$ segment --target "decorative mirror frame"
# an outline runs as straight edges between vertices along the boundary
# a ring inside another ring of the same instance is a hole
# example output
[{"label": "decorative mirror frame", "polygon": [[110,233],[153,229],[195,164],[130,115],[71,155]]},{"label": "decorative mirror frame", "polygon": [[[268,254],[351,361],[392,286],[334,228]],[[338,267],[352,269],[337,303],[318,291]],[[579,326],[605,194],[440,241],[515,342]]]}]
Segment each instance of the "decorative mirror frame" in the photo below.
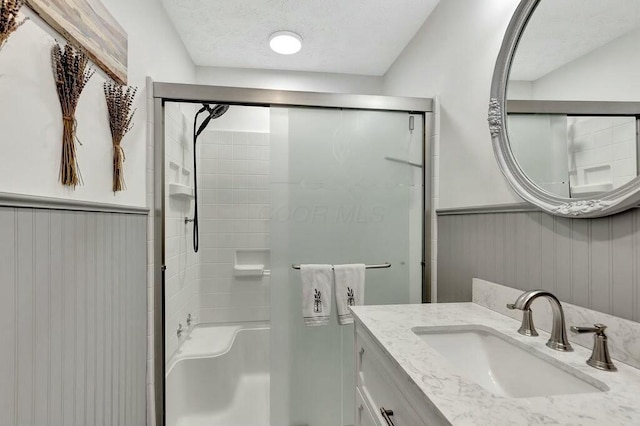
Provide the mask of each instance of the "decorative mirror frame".
[{"label": "decorative mirror frame", "polygon": [[511,66],[517,47],[528,22],[541,0],[521,0],[507,28],[497,60],[492,81],[488,115],[489,128],[495,156],[502,172],[513,189],[526,201],[553,215],[576,218],[593,218],[614,214],[636,206],[640,203],[640,178],[637,177],[626,184],[609,192],[603,193],[599,199],[581,198],[567,198],[558,196],[541,189],[526,176],[515,158],[510,146],[507,129],[506,97]]}]

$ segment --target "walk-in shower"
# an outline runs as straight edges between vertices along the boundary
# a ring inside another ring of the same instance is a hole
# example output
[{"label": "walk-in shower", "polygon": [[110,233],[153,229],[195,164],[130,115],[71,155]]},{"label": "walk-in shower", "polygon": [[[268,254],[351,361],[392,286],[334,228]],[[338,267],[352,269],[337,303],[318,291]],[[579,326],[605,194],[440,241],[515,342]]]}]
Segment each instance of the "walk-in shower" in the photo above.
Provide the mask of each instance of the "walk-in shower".
[{"label": "walk-in shower", "polygon": [[[306,327],[303,322],[300,271],[293,266],[312,263],[385,265],[366,270],[365,304],[419,303],[428,292],[428,259],[429,226],[425,227],[425,201],[430,193],[424,183],[430,172],[425,156],[425,122],[431,110],[431,100],[322,94],[164,84],[155,84],[156,112],[165,122],[156,141],[162,149],[156,164],[165,172],[155,195],[164,201],[156,237],[161,261],[158,288],[163,289],[163,308],[156,324],[164,339],[163,361],[156,371],[158,414],[170,426],[194,425],[257,426],[325,425],[344,426],[354,423],[353,325],[340,326],[334,316],[324,327]],[[187,125],[197,113],[208,115],[200,125]],[[190,227],[183,217],[199,217],[199,226]],[[193,107],[209,100],[214,107]],[[196,252],[190,249],[192,240],[200,249]]]}]

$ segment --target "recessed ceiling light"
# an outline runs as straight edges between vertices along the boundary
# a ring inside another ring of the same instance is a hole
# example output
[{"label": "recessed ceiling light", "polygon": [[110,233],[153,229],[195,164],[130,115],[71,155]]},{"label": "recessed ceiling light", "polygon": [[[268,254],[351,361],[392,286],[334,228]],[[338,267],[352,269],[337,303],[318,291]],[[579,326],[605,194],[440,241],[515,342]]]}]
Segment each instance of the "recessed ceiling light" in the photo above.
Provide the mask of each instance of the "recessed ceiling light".
[{"label": "recessed ceiling light", "polygon": [[294,54],[300,51],[302,46],[302,38],[297,34],[293,32],[289,31],[279,31],[272,34],[269,38],[269,42],[271,49],[277,53],[285,55],[289,55]]}]

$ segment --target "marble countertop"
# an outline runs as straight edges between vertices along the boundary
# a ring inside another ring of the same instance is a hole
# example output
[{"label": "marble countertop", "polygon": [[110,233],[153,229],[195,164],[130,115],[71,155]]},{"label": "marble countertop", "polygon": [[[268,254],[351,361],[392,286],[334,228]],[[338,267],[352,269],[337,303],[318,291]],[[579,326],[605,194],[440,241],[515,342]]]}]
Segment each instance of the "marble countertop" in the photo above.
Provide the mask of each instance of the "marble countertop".
[{"label": "marble countertop", "polygon": [[[352,307],[354,318],[395,361],[408,378],[440,411],[453,426],[482,425],[500,426],[552,424],[559,425],[640,425],[640,370],[617,361],[618,372],[606,372],[587,366],[585,362],[592,350],[573,344],[575,352],[558,352],[544,346],[550,334],[539,330],[540,336],[535,339],[517,334],[520,322],[473,303],[440,304],[368,306]],[[444,326],[458,326],[462,325],[481,325],[492,328],[605,384],[610,389],[604,392],[527,398],[507,398],[494,395],[477,384],[459,375],[453,365],[411,331],[415,327]]]}]

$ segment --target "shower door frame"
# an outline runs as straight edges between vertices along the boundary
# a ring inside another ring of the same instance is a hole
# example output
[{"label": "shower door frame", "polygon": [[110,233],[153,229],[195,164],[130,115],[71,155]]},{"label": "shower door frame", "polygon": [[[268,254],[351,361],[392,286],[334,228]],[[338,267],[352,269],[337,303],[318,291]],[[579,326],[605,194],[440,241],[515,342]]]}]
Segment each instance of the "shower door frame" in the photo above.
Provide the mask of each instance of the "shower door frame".
[{"label": "shower door frame", "polygon": [[431,185],[427,185],[431,177],[431,157],[432,147],[426,142],[431,142],[427,133],[427,113],[434,113],[434,101],[430,98],[399,97],[389,96],[329,93],[263,89],[157,82],[153,82],[152,86],[154,150],[154,230],[153,306],[154,310],[153,329],[154,336],[161,336],[161,339],[154,339],[154,354],[160,354],[159,362],[155,362],[153,370],[155,395],[154,396],[156,421],[157,426],[165,426],[165,324],[164,287],[166,266],[165,261],[165,136],[165,102],[192,103],[221,103],[233,105],[269,107],[274,106],[387,111],[421,115],[423,122],[423,157],[422,178],[424,190],[423,198],[422,273],[422,303],[431,303]]}]

